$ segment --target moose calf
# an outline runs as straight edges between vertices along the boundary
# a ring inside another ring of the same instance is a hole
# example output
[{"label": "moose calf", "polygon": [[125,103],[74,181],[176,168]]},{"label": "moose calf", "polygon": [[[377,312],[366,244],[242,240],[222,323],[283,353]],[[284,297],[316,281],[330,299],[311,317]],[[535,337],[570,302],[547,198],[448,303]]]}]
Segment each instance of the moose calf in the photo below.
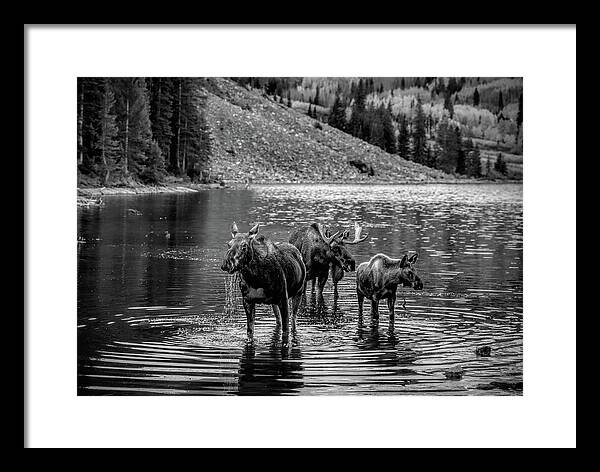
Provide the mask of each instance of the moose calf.
[{"label": "moose calf", "polygon": [[358,266],[356,275],[359,316],[363,315],[363,303],[365,297],[371,300],[371,313],[376,319],[379,315],[378,307],[380,299],[386,299],[390,315],[390,321],[394,319],[394,307],[396,299],[396,293],[398,285],[419,290],[423,289],[423,284],[413,267],[418,258],[418,254],[413,254],[410,258],[406,255],[401,259],[393,259],[384,254],[377,254],[367,262],[362,263]]}]

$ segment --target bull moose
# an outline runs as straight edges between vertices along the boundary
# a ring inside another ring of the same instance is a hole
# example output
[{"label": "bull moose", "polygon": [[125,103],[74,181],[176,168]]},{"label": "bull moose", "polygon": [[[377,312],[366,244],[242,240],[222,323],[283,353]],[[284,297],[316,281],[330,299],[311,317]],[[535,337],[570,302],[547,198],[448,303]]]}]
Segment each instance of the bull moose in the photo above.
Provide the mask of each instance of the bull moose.
[{"label": "bull moose", "polygon": [[394,318],[394,307],[396,299],[396,293],[398,285],[405,287],[411,287],[416,290],[422,290],[423,284],[413,267],[419,257],[416,253],[411,256],[406,255],[401,259],[393,259],[384,254],[378,254],[374,256],[367,262],[362,263],[358,266],[356,275],[359,316],[362,317],[364,298],[371,299],[371,315],[376,319],[379,315],[379,301],[386,298],[391,322]]},{"label": "bull moose", "polygon": [[353,240],[349,240],[349,231],[337,232],[331,235],[319,222],[307,226],[296,229],[290,236],[289,242],[299,250],[306,266],[306,278],[303,293],[305,293],[308,280],[312,281],[313,285],[317,282],[318,300],[323,301],[323,290],[331,269],[335,290],[337,290],[337,284],[343,276],[344,271],[354,271],[356,262],[345,246],[357,244],[367,239],[368,235],[362,235],[362,229],[359,224],[355,222],[355,232]]},{"label": "bull moose", "polygon": [[239,286],[242,296],[244,309],[247,317],[247,332],[249,340],[253,340],[256,304],[271,304],[277,323],[282,325],[282,342],[287,345],[289,338],[289,300],[292,299],[292,323],[295,324],[295,320],[305,282],[306,269],[299,250],[291,244],[283,242],[276,244],[266,237],[258,234],[259,228],[258,223],[246,233],[240,233],[234,221],[230,229],[232,238],[228,243],[228,249],[222,264],[221,269],[231,274],[237,272],[240,276]]}]

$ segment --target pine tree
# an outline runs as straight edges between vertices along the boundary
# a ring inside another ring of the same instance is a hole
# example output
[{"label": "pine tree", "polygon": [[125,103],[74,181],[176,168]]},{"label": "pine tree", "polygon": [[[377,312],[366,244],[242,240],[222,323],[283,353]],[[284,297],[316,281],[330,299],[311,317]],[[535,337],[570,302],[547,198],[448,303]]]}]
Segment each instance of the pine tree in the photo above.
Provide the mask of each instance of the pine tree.
[{"label": "pine tree", "polygon": [[79,78],[78,82],[80,86],[78,114],[81,144],[79,158],[79,170],[83,173],[90,175],[96,174],[100,165],[100,152],[101,146],[98,145],[101,135],[103,119],[104,97],[106,85],[106,80],[99,78]]},{"label": "pine tree", "polygon": [[368,126],[368,142],[383,149],[385,148],[384,132],[383,125],[383,119],[381,107],[375,110],[371,104],[368,111],[367,118],[365,121],[365,133]]},{"label": "pine tree", "polygon": [[315,105],[319,105],[320,103],[320,89],[319,85],[316,86],[316,90],[315,97],[313,102]]},{"label": "pine tree", "polygon": [[388,102],[388,106],[386,107],[381,106],[381,110],[383,131],[383,135],[384,147],[385,151],[392,154],[396,154],[396,144],[395,129],[393,124],[392,117],[391,103]]},{"label": "pine tree", "polygon": [[182,171],[181,156],[181,145],[182,141],[181,137],[182,121],[183,93],[183,78],[172,78],[171,83],[173,92],[172,103],[171,130],[172,139],[170,143],[169,162],[169,170],[176,175],[181,175]]},{"label": "pine tree", "polygon": [[114,113],[114,105],[115,101],[113,92],[108,81],[106,79],[104,90],[102,106],[102,111],[100,135],[97,145],[100,153],[101,164],[101,168],[103,175],[103,184],[107,185],[110,179],[111,172],[115,169],[116,163],[119,157],[119,144],[117,139],[118,131],[116,123],[116,117]]},{"label": "pine tree", "polygon": [[502,91],[499,91],[498,108],[498,113],[501,113],[504,108],[504,103]]},{"label": "pine tree", "polygon": [[450,77],[448,81],[448,83],[446,87],[446,91],[448,95],[452,95],[458,91],[459,91],[459,86],[457,81],[455,77]]},{"label": "pine tree", "polygon": [[429,167],[436,168],[437,166],[437,156],[434,150],[433,151],[431,147],[428,143],[427,149],[425,166],[426,165]]},{"label": "pine tree", "polygon": [[436,146],[438,150],[437,157],[437,167],[447,173],[454,173],[457,167],[458,153],[456,134],[454,127],[450,123],[447,116],[444,115],[438,126],[436,141]]},{"label": "pine tree", "polygon": [[364,120],[366,95],[365,86],[361,78],[356,88],[349,127],[350,133],[354,136],[362,139],[369,136],[365,129],[365,125]]},{"label": "pine tree", "polygon": [[463,149],[461,132],[459,127],[457,126],[454,131],[455,135],[456,157],[456,167],[455,171],[459,174],[466,174],[466,159],[465,150]]},{"label": "pine tree", "polygon": [[520,93],[519,98],[519,105],[518,112],[516,120],[517,126],[517,131],[515,140],[517,144],[517,147],[519,147],[519,143],[522,142],[522,134],[523,112],[523,95],[524,94]]},{"label": "pine tree", "polygon": [[122,155],[120,165],[122,172],[127,176],[131,170],[135,175],[141,167],[148,154],[152,138],[148,99],[146,92],[145,78],[131,78],[113,79],[113,88],[115,92],[115,107],[117,119],[118,133]]},{"label": "pine tree", "polygon": [[336,94],[336,96],[332,109],[331,113],[328,119],[328,123],[332,126],[341,130],[345,130],[345,110],[342,104],[341,99],[339,94]]},{"label": "pine tree", "polygon": [[[173,107],[173,85],[174,79],[158,77],[160,78],[149,78],[148,83],[150,102],[150,111],[152,135],[157,142],[161,150],[161,153],[166,162],[170,162],[170,154],[171,142],[173,135],[172,127]],[[177,95],[179,91],[177,86]]]},{"label": "pine tree", "polygon": [[477,88],[476,87],[473,96],[473,105],[474,107],[478,107],[480,103],[480,96]]},{"label": "pine tree", "polygon": [[78,77],[77,86],[78,87],[77,94],[78,99],[77,112],[77,154],[78,174],[79,176],[79,168],[83,163],[83,109],[85,92],[85,88],[84,79]]},{"label": "pine tree", "polygon": [[451,94],[448,92],[446,92],[444,103],[444,109],[448,110],[450,118],[452,119],[454,114],[454,109],[453,104],[451,98]]},{"label": "pine tree", "polygon": [[[434,119],[432,115],[431,110],[428,116],[427,115],[426,124],[427,132],[429,137],[433,136],[432,135],[432,131],[434,126]],[[432,104],[432,109],[433,107],[433,102]]]},{"label": "pine tree", "polygon": [[157,141],[153,140],[151,143],[150,148],[149,155],[144,169],[140,176],[141,180],[145,183],[150,184],[158,184],[163,180],[166,173],[165,168],[165,162],[159,145]]},{"label": "pine tree", "polygon": [[503,153],[499,153],[497,157],[496,161],[494,165],[494,169],[501,174],[506,175],[507,171],[507,166],[502,154]]},{"label": "pine tree", "polygon": [[445,82],[443,78],[438,78],[436,82],[436,85],[435,90],[438,95],[441,95],[446,93],[446,89]]},{"label": "pine tree", "polygon": [[290,91],[288,89],[287,96],[287,106],[290,108],[292,108],[292,104],[291,95]]},{"label": "pine tree", "polygon": [[273,96],[276,94],[277,86],[277,80],[274,78],[269,78],[267,82],[266,88],[266,92],[269,96]]},{"label": "pine tree", "polygon": [[369,78],[365,80],[366,84],[366,95],[372,94],[374,91],[374,83],[373,78]]},{"label": "pine tree", "polygon": [[202,165],[208,156],[210,142],[208,134],[208,128],[205,121],[204,111],[206,107],[206,96],[201,92],[198,80],[193,78],[184,78],[182,84],[182,108],[180,156],[181,164],[181,171],[189,174],[191,168],[193,170]]},{"label": "pine tree", "polygon": [[522,125],[523,121],[523,95],[524,94],[520,93],[519,98],[519,102],[517,118],[516,117],[517,126],[519,127]]},{"label": "pine tree", "polygon": [[420,96],[417,99],[416,111],[413,123],[412,144],[413,142],[412,151],[412,160],[419,163],[424,163],[426,152],[426,138],[425,117]]},{"label": "pine tree", "polygon": [[473,147],[468,150],[467,154],[466,169],[466,174],[469,176],[479,178],[477,177],[481,177],[481,157],[479,149],[477,147]]},{"label": "pine tree", "polygon": [[409,144],[410,138],[407,121],[406,117],[403,114],[400,118],[399,123],[398,143],[397,148],[398,154],[403,158],[409,160],[410,158],[410,146]]}]

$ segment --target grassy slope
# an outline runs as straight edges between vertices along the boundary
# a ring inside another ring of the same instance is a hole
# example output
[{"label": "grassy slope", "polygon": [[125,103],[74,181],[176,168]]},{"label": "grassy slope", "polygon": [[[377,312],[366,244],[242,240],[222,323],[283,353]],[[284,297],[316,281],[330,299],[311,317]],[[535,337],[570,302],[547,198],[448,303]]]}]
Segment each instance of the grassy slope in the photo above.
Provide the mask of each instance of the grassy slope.
[{"label": "grassy slope", "polygon": [[[315,127],[315,121],[307,116],[289,109],[283,104],[276,103],[259,93],[245,89],[229,80],[212,78],[207,103],[207,121],[211,135],[211,158],[209,164],[211,172],[222,173],[224,181],[243,182],[249,177],[255,182],[415,182],[443,180],[454,180],[453,176],[403,159],[385,152],[381,149],[324,124],[321,131]],[[373,165],[376,174],[373,178],[360,173],[347,162],[353,159],[359,159]]]}]

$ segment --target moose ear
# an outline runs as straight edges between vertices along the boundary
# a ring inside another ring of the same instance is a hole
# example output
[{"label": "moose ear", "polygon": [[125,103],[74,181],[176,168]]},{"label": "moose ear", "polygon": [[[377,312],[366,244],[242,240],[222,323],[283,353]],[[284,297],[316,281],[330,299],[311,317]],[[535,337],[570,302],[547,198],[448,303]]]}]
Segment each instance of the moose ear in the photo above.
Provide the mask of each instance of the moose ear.
[{"label": "moose ear", "polygon": [[408,266],[408,256],[406,255],[405,254],[401,261],[400,266],[402,268]]},{"label": "moose ear", "polygon": [[256,235],[258,233],[259,229],[259,225],[258,223],[252,227],[249,231],[249,235]]},{"label": "moose ear", "polygon": [[239,231],[236,223],[234,221],[231,226],[231,231],[232,237],[235,237],[236,235]]},{"label": "moose ear", "polygon": [[418,259],[418,253],[416,253],[412,255],[408,260],[409,263],[412,264],[416,263]]}]

